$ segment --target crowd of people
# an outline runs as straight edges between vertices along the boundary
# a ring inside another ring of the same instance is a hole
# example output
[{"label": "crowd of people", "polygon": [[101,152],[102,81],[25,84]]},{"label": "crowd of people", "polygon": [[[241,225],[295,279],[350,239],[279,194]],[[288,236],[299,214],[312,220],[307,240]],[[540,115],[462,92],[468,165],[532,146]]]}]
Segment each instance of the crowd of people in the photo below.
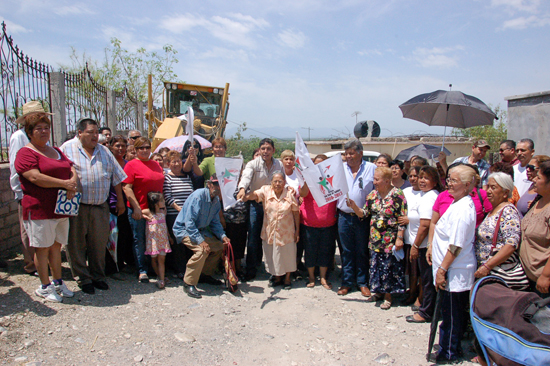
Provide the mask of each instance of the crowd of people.
[{"label": "crowd of people", "polygon": [[[382,153],[373,164],[363,160],[363,144],[355,138],[345,143],[344,165],[348,194],[339,200],[319,207],[307,185],[296,176],[294,152],[285,149],[276,160],[274,141],[262,139],[251,160],[244,166],[235,195],[239,202],[228,210],[222,208],[220,188],[215,169],[215,158],[224,157],[227,147],[224,138],[213,139],[213,156],[205,158],[199,142],[188,141],[181,152],[167,149],[151,154],[151,141],[133,129],[127,136],[117,135],[88,117],[78,121],[77,134],[59,148],[50,146],[51,119],[38,102],[28,102],[23,108],[23,116],[16,121],[24,127],[12,135],[10,142],[11,185],[19,204],[25,271],[38,276],[41,283],[35,294],[56,303],[74,295],[61,278],[61,247],[65,247],[73,277],[82,291],[92,295],[96,289],[109,290],[106,275],[135,266],[137,280],[147,284],[151,275],[156,276],[156,285],[162,290],[171,277],[182,279],[184,291],[191,297],[200,298],[199,283],[221,285],[221,281],[215,278],[224,246],[233,245],[237,274],[242,281],[254,281],[263,260],[270,276],[269,285],[291,289],[295,274],[305,270],[307,288],[314,288],[317,283],[331,291],[330,273],[335,270],[335,252],[338,244],[341,261],[341,284],[336,293],[342,297],[357,289],[368,302],[379,302],[382,310],[391,309],[396,294],[407,294],[406,304],[414,310],[405,320],[414,324],[432,321],[438,291],[442,305],[439,350],[433,357],[436,362],[453,361],[462,356],[461,341],[467,322],[468,294],[476,279],[491,275],[500,276],[512,289],[535,292],[547,298],[550,284],[550,156],[536,155],[533,140],[503,141],[499,147],[501,161],[492,165],[483,159],[491,147],[484,139],[474,142],[470,156],[458,158],[448,166],[444,152],[433,167],[420,155],[403,162]],[[67,216],[54,212],[60,189],[70,198],[81,194],[78,216]],[[114,230],[119,232],[115,260],[105,250]],[[316,164],[328,158],[320,154],[311,160]]]}]

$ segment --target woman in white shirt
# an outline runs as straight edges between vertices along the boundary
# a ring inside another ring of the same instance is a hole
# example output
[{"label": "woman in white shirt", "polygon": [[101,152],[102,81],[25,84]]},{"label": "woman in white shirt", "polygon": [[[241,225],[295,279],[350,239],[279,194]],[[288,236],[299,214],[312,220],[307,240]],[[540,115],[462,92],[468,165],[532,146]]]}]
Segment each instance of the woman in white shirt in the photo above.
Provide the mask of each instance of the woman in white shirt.
[{"label": "woman in white shirt", "polygon": [[461,343],[470,290],[474,282],[474,275],[476,268],[476,260],[474,246],[476,218],[475,206],[469,194],[474,187],[477,175],[473,169],[465,165],[460,165],[451,169],[447,181],[449,193],[453,196],[454,201],[436,224],[432,242],[427,254],[428,264],[432,258],[434,283],[441,295],[442,320],[439,339],[440,351],[429,360],[435,362],[455,360],[462,355]]},{"label": "woman in white shirt", "polygon": [[409,216],[413,217],[410,226],[414,226],[415,238],[411,240],[410,261],[416,263],[420,272],[420,276],[423,290],[422,297],[422,302],[415,314],[406,317],[407,322],[420,323],[430,321],[434,312],[436,293],[433,283],[432,267],[427,263],[426,258],[428,235],[434,204],[442,188],[438,172],[436,168],[429,166],[423,166],[420,170],[418,177],[418,183],[420,190],[419,200],[415,207],[409,209]]}]

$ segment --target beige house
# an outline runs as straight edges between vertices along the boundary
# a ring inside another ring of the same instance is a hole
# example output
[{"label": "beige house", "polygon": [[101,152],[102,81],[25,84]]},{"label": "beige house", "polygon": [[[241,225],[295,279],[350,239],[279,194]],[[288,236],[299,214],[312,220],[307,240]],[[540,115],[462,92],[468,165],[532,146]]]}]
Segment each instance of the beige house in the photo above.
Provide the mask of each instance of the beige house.
[{"label": "beige house", "polygon": [[[393,157],[403,150],[423,143],[431,145],[442,146],[443,137],[425,136],[427,137],[397,137],[375,138],[362,138],[360,139],[363,144],[364,150],[374,151],[380,153],[386,153]],[[445,137],[445,146],[452,154],[446,159],[449,163],[459,157],[470,155],[472,150],[473,140],[465,138]],[[327,152],[343,150],[344,145],[347,140],[332,140],[328,141],[305,141],[309,152],[313,156]],[[494,146],[490,152],[498,152],[498,146]]]}]

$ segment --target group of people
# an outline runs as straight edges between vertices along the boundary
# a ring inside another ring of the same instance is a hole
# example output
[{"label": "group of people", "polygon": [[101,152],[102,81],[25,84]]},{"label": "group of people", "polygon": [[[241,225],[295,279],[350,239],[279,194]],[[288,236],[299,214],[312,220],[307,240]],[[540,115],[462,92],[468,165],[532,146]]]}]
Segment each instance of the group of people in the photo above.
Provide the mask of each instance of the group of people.
[{"label": "group of people", "polygon": [[[58,148],[50,145],[51,120],[39,102],[28,102],[17,122],[23,126],[10,140],[11,185],[18,200],[26,271],[39,276],[41,284],[35,294],[53,302],[74,295],[61,278],[61,246],[65,246],[72,274],[82,291],[92,295],[96,289],[107,290],[106,274],[130,264],[136,267],[138,281],[148,283],[152,267],[160,290],[168,283],[165,266],[183,281],[183,289],[190,297],[201,298],[197,283],[222,284],[214,278],[224,247],[231,244],[235,253],[236,271],[242,281],[253,281],[264,258],[270,286],[292,287],[292,276],[305,263],[308,289],[319,285],[330,291],[329,273],[335,268],[335,251],[338,244],[342,265],[341,285],[336,293],[343,297],[357,288],[368,302],[379,302],[381,310],[391,309],[394,295],[408,293],[407,303],[413,304],[413,313],[405,319],[413,323],[429,322],[434,315],[436,293],[441,295],[443,320],[440,329],[440,350],[434,357],[435,361],[453,361],[462,355],[460,344],[467,320],[468,294],[476,278],[492,275],[500,276],[513,289],[533,291],[548,297],[550,282],[550,229],[550,156],[535,155],[533,140],[503,141],[499,148],[501,161],[492,165],[483,159],[490,147],[484,139],[474,142],[471,155],[457,159],[448,167],[445,154],[440,154],[436,166],[430,166],[425,158],[417,156],[404,163],[382,153],[373,164],[363,160],[363,144],[355,138],[345,143],[344,165],[348,194],[339,200],[319,207],[306,184],[296,177],[294,152],[285,149],[276,160],[274,142],[268,138],[261,140],[253,158],[243,169],[235,195],[238,203],[225,211],[222,207],[220,188],[215,169],[215,159],[225,156],[227,146],[223,137],[213,140],[213,156],[206,158],[198,141],[188,141],[182,152],[163,149],[157,154],[151,154],[151,141],[134,129],[127,136],[115,135],[89,117],[78,121],[77,134]],[[81,194],[79,212],[74,216],[57,214],[55,209],[61,189],[69,199]],[[118,233],[116,263],[105,253],[114,228]],[[328,158],[320,154],[312,160],[316,164]]]}]

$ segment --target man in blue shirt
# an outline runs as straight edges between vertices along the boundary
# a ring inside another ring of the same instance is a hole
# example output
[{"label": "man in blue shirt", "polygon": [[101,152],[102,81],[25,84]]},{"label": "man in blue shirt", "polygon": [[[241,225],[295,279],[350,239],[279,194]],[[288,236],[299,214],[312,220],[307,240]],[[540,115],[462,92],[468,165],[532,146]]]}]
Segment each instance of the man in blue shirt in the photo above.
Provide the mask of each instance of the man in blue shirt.
[{"label": "man in blue shirt", "polygon": [[193,192],[187,199],[177,217],[173,227],[173,232],[177,242],[185,245],[194,252],[187,264],[185,275],[183,280],[184,290],[190,297],[202,298],[196,287],[199,281],[219,286],[220,282],[211,276],[216,268],[225,244],[229,243],[229,239],[225,234],[219,215],[221,209],[220,198],[220,189],[217,177],[214,173],[207,182],[207,188],[199,189]]},{"label": "man in blue shirt", "polygon": [[[338,202],[338,231],[342,248],[342,284],[337,293],[342,296],[347,295],[355,284],[359,288],[363,296],[367,297],[371,295],[369,288],[368,242],[369,238],[369,224],[368,219],[360,219],[347,204],[345,195]],[[366,197],[372,190],[375,165],[363,160],[363,145],[357,138],[349,141],[344,145],[345,151],[345,158],[344,169],[349,190],[347,196],[362,208],[366,201]]]}]

